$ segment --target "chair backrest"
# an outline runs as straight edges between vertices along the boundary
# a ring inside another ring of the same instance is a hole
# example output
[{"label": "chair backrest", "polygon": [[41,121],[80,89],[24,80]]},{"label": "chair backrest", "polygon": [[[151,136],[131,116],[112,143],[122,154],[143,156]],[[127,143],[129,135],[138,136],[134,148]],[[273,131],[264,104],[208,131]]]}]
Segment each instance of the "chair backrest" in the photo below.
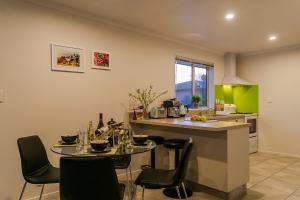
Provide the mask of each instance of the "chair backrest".
[{"label": "chair backrest", "polygon": [[120,200],[120,192],[119,185],[115,169],[110,158],[106,157],[61,157],[60,162],[60,190],[61,200],[76,200],[91,199],[116,200]]},{"label": "chair backrest", "polygon": [[176,171],[174,177],[174,186],[177,186],[181,184],[184,179],[185,178],[188,165],[188,162],[191,151],[192,150],[193,142],[192,138],[190,137],[185,143],[183,150],[181,154],[181,156],[178,167],[177,166]]},{"label": "chair backrest", "polygon": [[45,148],[39,136],[35,135],[33,136],[23,137],[18,139],[17,142],[19,150],[21,160],[22,170],[23,175],[26,181],[29,176],[44,170],[47,170],[50,165]]}]

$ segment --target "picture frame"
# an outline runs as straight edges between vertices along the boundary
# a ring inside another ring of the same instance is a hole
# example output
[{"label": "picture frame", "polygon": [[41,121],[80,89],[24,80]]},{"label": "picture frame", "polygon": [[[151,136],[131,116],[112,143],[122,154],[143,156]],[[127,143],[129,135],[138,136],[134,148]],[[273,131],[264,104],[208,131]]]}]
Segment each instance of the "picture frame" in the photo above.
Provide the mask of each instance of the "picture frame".
[{"label": "picture frame", "polygon": [[85,55],[84,50],[83,48],[75,47],[74,46],[55,43],[51,43],[51,69],[52,71],[56,71],[73,72],[84,73],[85,69]]},{"label": "picture frame", "polygon": [[92,67],[90,68],[96,69],[107,70],[111,70],[111,57],[110,52],[98,50],[92,50]]}]

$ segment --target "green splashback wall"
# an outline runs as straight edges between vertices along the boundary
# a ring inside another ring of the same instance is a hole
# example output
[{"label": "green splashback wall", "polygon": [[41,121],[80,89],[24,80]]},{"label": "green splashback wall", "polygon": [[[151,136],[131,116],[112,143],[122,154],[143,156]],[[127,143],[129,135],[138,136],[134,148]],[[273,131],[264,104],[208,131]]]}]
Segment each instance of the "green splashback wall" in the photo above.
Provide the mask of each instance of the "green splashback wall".
[{"label": "green splashback wall", "polygon": [[258,113],[259,108],[258,107],[258,85],[240,85],[236,86],[230,85],[215,85],[215,98],[224,100],[225,103],[230,104],[235,104],[237,107],[237,112],[249,112]]}]

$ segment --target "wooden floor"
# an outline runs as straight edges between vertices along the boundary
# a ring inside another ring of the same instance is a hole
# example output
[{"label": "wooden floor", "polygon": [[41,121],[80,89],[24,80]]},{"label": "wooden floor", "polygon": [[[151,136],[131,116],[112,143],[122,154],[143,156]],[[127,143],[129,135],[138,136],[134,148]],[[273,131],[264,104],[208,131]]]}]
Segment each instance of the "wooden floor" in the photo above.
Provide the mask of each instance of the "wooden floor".
[{"label": "wooden floor", "polygon": [[[247,186],[248,190],[247,194],[242,200],[300,200],[300,159],[298,158],[278,156],[278,155],[262,153],[256,153],[250,155],[250,179]],[[171,198],[168,198],[163,195],[161,190],[145,190],[145,200],[168,200]],[[189,200],[221,200],[205,193],[195,193]],[[59,200],[59,195],[57,195],[43,199],[52,200]],[[137,193],[137,200],[141,199],[141,188],[138,188]]]}]

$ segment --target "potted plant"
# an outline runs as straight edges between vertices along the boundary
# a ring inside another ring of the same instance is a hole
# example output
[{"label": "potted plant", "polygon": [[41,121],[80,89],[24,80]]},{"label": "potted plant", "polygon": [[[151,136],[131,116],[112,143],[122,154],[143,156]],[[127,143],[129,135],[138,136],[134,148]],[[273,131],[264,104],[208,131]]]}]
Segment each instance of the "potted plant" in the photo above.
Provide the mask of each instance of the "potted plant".
[{"label": "potted plant", "polygon": [[129,96],[131,100],[139,102],[143,108],[143,112],[144,118],[148,118],[148,112],[150,104],[154,102],[156,99],[163,95],[167,93],[167,91],[162,92],[158,94],[155,92],[153,92],[153,88],[150,84],[150,87],[145,89],[138,89],[134,92],[136,93],[129,93]]},{"label": "potted plant", "polygon": [[193,95],[192,98],[192,103],[194,108],[199,108],[200,104],[200,102],[202,99],[202,97],[198,95]]}]

